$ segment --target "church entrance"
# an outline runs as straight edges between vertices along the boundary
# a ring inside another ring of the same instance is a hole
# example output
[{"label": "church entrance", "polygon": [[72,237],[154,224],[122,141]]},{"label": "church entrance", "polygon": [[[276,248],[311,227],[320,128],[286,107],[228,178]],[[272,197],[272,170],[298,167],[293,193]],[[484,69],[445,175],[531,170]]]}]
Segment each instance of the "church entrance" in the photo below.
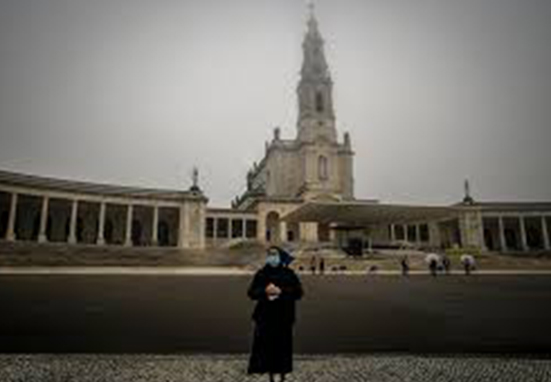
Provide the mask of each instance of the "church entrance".
[{"label": "church entrance", "polygon": [[278,213],[272,210],[266,217],[266,241],[269,243],[278,243],[280,240],[280,217]]},{"label": "church entrance", "polygon": [[317,230],[318,236],[318,241],[323,242],[329,242],[331,238],[330,237],[330,227],[328,223],[319,223],[318,226]]},{"label": "church entrance", "polygon": [[299,241],[300,239],[300,227],[299,223],[295,222],[292,222],[288,224],[287,231],[287,240],[288,242],[292,242]]}]

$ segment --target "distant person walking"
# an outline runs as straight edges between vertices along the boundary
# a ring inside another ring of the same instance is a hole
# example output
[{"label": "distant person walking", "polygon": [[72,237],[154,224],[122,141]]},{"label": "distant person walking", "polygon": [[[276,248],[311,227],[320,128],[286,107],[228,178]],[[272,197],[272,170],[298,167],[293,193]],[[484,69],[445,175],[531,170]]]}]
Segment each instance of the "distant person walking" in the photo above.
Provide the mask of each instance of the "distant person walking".
[{"label": "distant person walking", "polygon": [[448,275],[450,274],[451,266],[451,262],[449,258],[445,253],[442,258],[442,264],[444,271],[445,274]]},{"label": "distant person walking", "polygon": [[429,263],[429,269],[432,276],[435,277],[437,276],[437,272],[438,264],[436,260],[437,259],[431,259]]},{"label": "distant person walking", "polygon": [[325,270],[325,261],[323,257],[320,257],[319,264],[319,271],[321,275],[323,275]]},{"label": "distant person walking", "polygon": [[313,275],[316,273],[316,257],[317,256],[313,255],[310,260],[310,268]]},{"label": "distant person walking", "polygon": [[400,262],[401,265],[402,275],[407,277],[408,275],[409,277],[409,268],[410,270],[409,264],[409,260],[406,254],[405,256],[403,256]]},{"label": "distant person walking", "polygon": [[436,253],[430,253],[425,257],[425,261],[428,265],[428,266],[430,273],[433,277],[437,276],[438,265],[440,258]]},{"label": "distant person walking", "polygon": [[462,255],[460,259],[463,266],[464,267],[465,275],[470,275],[472,271],[476,268],[476,264],[474,256],[467,254],[463,255]]},{"label": "distant person walking", "polygon": [[269,373],[269,382],[274,382],[274,375],[279,374],[281,378],[280,381],[285,381],[285,375],[292,371],[293,334],[293,327],[295,320],[295,302],[303,296],[303,290],[299,278],[288,266],[292,258],[284,251],[276,247],[268,249],[265,266],[256,273],[248,289],[248,296],[257,302],[252,317],[255,323],[255,327],[252,348],[248,366],[248,374],[260,374]]}]

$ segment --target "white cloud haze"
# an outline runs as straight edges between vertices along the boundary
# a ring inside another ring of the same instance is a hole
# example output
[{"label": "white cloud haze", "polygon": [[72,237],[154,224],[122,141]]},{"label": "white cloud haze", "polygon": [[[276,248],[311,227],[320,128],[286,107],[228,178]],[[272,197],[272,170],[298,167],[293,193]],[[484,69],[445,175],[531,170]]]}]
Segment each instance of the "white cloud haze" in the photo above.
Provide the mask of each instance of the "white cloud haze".
[{"label": "white cloud haze", "polygon": [[[172,0],[0,0],[0,168],[53,177],[159,188],[188,188],[192,166],[199,166],[202,186],[211,200],[210,205],[224,206],[245,188],[245,174],[252,162],[260,160],[274,126],[281,126],[283,138],[294,138],[297,112],[296,88],[302,56],[301,48],[307,14],[304,0],[220,0],[194,1]],[[463,179],[468,176],[476,200],[551,200],[551,181],[549,174],[551,131],[551,2],[544,0],[318,0],[317,13],[335,86],[334,96],[339,134],[350,131],[355,157],[355,193],[358,198],[376,198],[389,202],[450,203],[461,200]]]}]

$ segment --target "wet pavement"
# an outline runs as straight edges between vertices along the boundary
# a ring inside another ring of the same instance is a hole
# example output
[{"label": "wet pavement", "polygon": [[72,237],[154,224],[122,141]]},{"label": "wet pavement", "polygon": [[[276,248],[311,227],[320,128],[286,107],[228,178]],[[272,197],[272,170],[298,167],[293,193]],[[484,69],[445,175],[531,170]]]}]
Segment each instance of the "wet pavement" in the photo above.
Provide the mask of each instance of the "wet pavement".
[{"label": "wet pavement", "polygon": [[[487,275],[439,277],[435,279],[424,275],[409,277],[344,275],[316,276],[302,275],[305,297],[298,305],[298,320],[295,330],[295,353],[300,354],[357,354],[380,352],[455,354],[459,353],[514,354],[551,354],[551,277],[543,275]],[[251,275],[0,275],[0,353],[72,353],[243,354],[249,351],[253,326],[250,317],[254,304],[245,296]]]}]

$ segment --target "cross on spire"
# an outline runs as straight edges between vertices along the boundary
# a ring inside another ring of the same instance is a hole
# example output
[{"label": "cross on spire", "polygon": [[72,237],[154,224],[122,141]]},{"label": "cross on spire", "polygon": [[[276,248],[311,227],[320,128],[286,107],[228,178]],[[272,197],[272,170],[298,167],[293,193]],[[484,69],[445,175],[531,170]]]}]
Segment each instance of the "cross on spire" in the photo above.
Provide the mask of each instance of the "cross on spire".
[{"label": "cross on spire", "polygon": [[315,4],[313,0],[309,0],[307,5],[310,13],[310,18],[314,18],[315,10]]}]

